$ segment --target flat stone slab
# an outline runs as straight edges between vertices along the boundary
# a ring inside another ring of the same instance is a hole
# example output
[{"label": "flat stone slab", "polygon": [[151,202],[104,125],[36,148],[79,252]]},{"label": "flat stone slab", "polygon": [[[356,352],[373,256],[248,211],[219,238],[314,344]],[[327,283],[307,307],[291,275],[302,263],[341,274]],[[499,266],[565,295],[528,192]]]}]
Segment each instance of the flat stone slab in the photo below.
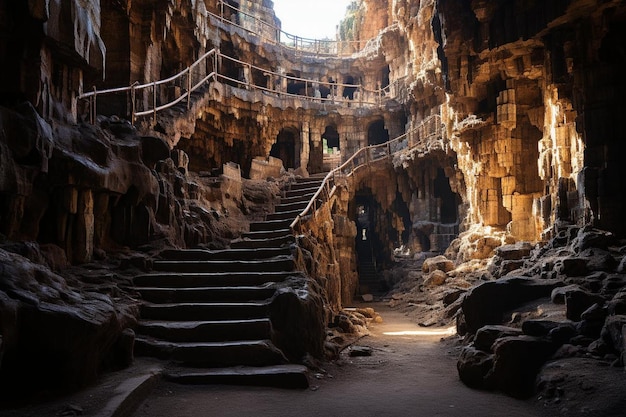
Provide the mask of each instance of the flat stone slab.
[{"label": "flat stone slab", "polygon": [[292,364],[282,365],[260,367],[232,367],[228,368],[198,369],[189,370],[180,368],[168,370],[164,374],[164,378],[173,382],[184,384],[224,384],[266,386],[293,389],[305,389],[309,387],[308,377],[307,376],[308,370],[305,366]]}]

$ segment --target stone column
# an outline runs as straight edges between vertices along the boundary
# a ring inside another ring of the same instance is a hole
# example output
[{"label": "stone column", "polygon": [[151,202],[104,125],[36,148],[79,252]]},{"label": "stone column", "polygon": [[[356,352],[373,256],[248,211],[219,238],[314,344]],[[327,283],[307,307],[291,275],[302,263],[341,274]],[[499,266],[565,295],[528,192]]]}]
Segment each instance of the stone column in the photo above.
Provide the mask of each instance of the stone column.
[{"label": "stone column", "polygon": [[302,122],[301,137],[300,158],[300,162],[299,166],[306,170],[308,165],[310,154],[310,147],[309,143],[310,137],[310,127],[309,122],[304,121],[306,122]]}]

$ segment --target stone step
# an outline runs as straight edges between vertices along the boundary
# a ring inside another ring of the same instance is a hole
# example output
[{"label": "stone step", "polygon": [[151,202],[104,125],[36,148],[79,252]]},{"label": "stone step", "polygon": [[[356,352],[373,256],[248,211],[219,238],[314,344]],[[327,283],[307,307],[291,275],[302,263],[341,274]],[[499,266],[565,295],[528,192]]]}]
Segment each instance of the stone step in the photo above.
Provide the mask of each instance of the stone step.
[{"label": "stone step", "polygon": [[275,212],[278,213],[283,212],[298,211],[302,211],[307,205],[309,200],[292,202],[293,203],[282,203],[282,199],[280,204],[276,206],[275,207]]},{"label": "stone step", "polygon": [[281,204],[303,204],[307,205],[314,195],[316,193],[312,192],[307,194],[298,196],[286,197],[282,197],[281,200]]},{"label": "stone step", "polygon": [[269,318],[262,318],[260,319],[252,319],[212,321],[187,321],[183,322],[163,321],[153,321],[143,320],[139,322],[137,329],[138,334],[169,342],[215,342],[269,339],[271,335],[271,324]]},{"label": "stone step", "polygon": [[[304,199],[309,199],[318,191],[319,187],[309,187],[307,188],[303,188],[292,190],[285,191],[284,196],[284,198],[300,197]],[[283,199],[281,199],[281,202],[283,202]],[[309,196],[308,198],[306,197]]]},{"label": "stone step", "polygon": [[247,232],[242,235],[242,239],[255,239],[253,240],[268,239],[283,238],[289,236],[293,238],[293,233],[288,226],[282,229],[272,230],[267,230],[253,231]]},{"label": "stone step", "polygon": [[234,302],[230,303],[222,302],[216,302],[214,303],[168,303],[164,304],[142,303],[140,310],[140,319],[145,320],[191,321],[234,320],[264,318],[268,317],[269,303],[265,302]]},{"label": "stone step", "polygon": [[233,341],[227,342],[171,342],[158,340],[148,337],[138,336],[135,341],[135,353],[139,356],[149,356],[161,359],[177,361],[193,366],[208,367],[221,367],[242,365],[247,366],[260,366],[284,364],[288,361],[280,350],[275,347],[270,340]]},{"label": "stone step", "polygon": [[261,386],[292,389],[305,389],[309,387],[308,375],[308,369],[302,365],[287,364],[285,365],[280,365],[261,367],[240,367],[220,368],[193,370],[182,368],[169,369],[164,372],[163,376],[166,380],[182,384],[221,384],[234,385]]},{"label": "stone step", "polygon": [[295,210],[291,211],[286,211],[273,213],[266,215],[266,220],[268,221],[281,220],[285,220],[290,219],[292,220],[296,218],[298,214],[300,214],[302,210]]},{"label": "stone step", "polygon": [[258,260],[272,258],[282,255],[291,255],[290,247],[272,247],[268,248],[250,248],[217,250],[213,251],[198,249],[172,250],[165,250],[160,253],[160,257],[164,260],[175,261],[192,261],[227,260]]},{"label": "stone step", "polygon": [[282,256],[278,257],[263,260],[227,260],[205,261],[153,261],[153,269],[156,271],[164,271],[188,273],[191,272],[268,272],[291,271],[295,269],[295,262],[292,256]]},{"label": "stone step", "polygon": [[198,287],[219,287],[256,286],[265,284],[269,282],[283,282],[288,276],[300,275],[300,272],[290,271],[281,271],[277,272],[230,272],[208,273],[154,273],[135,276],[132,284],[139,287],[183,288]]},{"label": "stone step", "polygon": [[294,191],[306,189],[318,189],[321,185],[322,181],[321,181],[317,179],[312,179],[314,180],[304,180],[298,181],[294,183],[289,184],[285,189],[287,191]]},{"label": "stone step", "polygon": [[143,300],[154,303],[172,303],[215,302],[219,301],[228,302],[238,302],[266,300],[274,295],[275,289],[269,286],[230,286],[226,287],[201,287],[181,288],[145,287],[135,287],[135,290],[140,293]]},{"label": "stone step", "polygon": [[275,248],[287,246],[288,247],[295,242],[295,238],[289,229],[284,229],[288,234],[282,236],[266,239],[243,238],[232,241],[230,245],[232,249],[257,248]]},{"label": "stone step", "polygon": [[250,232],[259,231],[271,231],[285,229],[289,229],[290,226],[293,219],[282,219],[280,220],[275,220],[259,222],[254,222],[250,224]]}]

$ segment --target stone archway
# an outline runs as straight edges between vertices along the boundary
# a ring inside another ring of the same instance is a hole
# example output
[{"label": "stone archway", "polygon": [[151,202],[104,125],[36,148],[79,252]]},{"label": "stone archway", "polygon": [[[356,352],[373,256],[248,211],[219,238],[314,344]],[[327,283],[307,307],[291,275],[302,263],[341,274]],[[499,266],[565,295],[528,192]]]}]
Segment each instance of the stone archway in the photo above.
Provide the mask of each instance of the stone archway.
[{"label": "stone archway", "polygon": [[379,119],[374,121],[368,126],[367,137],[367,141],[368,145],[375,145],[384,143],[389,140],[389,133],[385,126],[383,119]]},{"label": "stone archway", "polygon": [[300,132],[294,128],[283,128],[279,133],[275,142],[270,151],[270,156],[280,159],[283,163],[284,169],[297,168],[300,166],[300,153],[301,149]]}]

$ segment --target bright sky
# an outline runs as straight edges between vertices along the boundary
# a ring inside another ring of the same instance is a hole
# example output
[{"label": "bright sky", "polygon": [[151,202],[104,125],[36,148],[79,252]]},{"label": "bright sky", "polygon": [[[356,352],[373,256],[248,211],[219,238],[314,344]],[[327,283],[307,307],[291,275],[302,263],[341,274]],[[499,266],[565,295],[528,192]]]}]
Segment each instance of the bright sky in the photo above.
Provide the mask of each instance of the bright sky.
[{"label": "bright sky", "polygon": [[275,13],[282,23],[282,30],[290,34],[306,38],[320,39],[327,37],[335,40],[336,27],[345,15],[346,8],[352,0],[273,0]]}]

